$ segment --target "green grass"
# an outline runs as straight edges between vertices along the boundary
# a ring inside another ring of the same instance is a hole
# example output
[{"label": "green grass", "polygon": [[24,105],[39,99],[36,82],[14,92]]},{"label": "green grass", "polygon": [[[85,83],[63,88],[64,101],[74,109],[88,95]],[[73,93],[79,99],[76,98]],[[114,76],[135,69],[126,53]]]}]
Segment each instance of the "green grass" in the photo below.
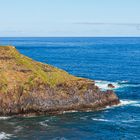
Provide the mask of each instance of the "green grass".
[{"label": "green grass", "polygon": [[[55,68],[49,65],[47,65],[40,63],[36,62],[29,58],[22,55],[15,50],[17,49],[12,49],[11,54],[15,57],[16,61],[16,63],[18,63],[25,66],[26,68],[31,70],[33,75],[35,76],[32,76],[32,81],[29,77],[29,83],[33,84],[35,83],[33,83],[34,79],[41,79],[44,84],[46,84],[44,83],[51,85],[49,86],[54,86],[60,83],[61,81],[61,83],[67,81],[65,80],[75,79],[74,76],[70,75],[66,72],[62,70]],[[43,68],[44,65],[50,70],[47,72],[44,71]]]}]

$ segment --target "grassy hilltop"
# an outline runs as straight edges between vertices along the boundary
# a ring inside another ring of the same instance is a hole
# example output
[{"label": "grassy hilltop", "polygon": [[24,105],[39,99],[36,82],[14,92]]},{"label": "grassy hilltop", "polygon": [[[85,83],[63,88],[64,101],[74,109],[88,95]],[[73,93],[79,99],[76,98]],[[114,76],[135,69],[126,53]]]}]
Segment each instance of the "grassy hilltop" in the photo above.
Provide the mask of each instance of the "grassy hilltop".
[{"label": "grassy hilltop", "polygon": [[29,88],[36,85],[38,82],[43,84],[47,84],[51,86],[55,86],[61,83],[65,83],[70,84],[70,82],[77,80],[79,80],[80,79],[73,76],[62,70],[56,68],[47,64],[45,65],[39,62],[33,61],[33,60],[29,58],[24,56],[17,51],[14,46],[10,46],[4,47],[6,46],[0,46],[0,86],[1,84],[0,90],[4,92],[11,86],[11,88],[15,86],[21,85],[23,86],[22,88],[24,89]]}]

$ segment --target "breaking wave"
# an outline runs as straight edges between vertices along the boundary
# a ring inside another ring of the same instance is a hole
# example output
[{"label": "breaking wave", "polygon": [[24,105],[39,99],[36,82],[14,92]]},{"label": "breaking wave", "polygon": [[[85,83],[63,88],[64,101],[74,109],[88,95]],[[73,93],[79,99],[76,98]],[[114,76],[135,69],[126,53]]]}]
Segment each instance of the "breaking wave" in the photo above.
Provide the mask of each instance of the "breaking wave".
[{"label": "breaking wave", "polygon": [[120,100],[120,102],[121,102],[119,106],[130,105],[134,105],[140,103],[140,101],[130,100]]},{"label": "breaking wave", "polygon": [[6,120],[12,118],[10,117],[0,117],[0,120]]},{"label": "breaking wave", "polygon": [[48,124],[49,120],[44,120],[46,121],[43,121],[39,123],[41,126],[48,127],[49,125]]},{"label": "breaking wave", "polygon": [[106,109],[111,109],[115,107],[128,106],[135,106],[140,107],[140,101],[135,100],[131,100],[123,99],[125,100],[120,100],[120,104],[111,106],[107,106]]},{"label": "breaking wave", "polygon": [[11,136],[12,138],[12,134],[8,134],[4,132],[0,132],[0,140],[3,140],[10,139]]},{"label": "breaking wave", "polygon": [[102,90],[108,90],[113,88],[108,87],[108,84],[111,84],[115,87],[114,90],[121,88],[130,87],[140,87],[140,84],[135,83],[137,84],[129,83],[129,81],[119,81],[115,82],[105,81],[99,80],[95,80],[95,85],[97,86]]}]

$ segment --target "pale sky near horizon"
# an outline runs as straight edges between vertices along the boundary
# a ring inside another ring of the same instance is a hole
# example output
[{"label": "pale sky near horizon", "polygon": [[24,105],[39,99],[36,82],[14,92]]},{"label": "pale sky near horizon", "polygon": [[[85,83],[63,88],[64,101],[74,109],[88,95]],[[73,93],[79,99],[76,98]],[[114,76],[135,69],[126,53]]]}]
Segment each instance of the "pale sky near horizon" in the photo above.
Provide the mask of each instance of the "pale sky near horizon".
[{"label": "pale sky near horizon", "polygon": [[20,37],[22,36],[26,37],[30,36],[30,37],[34,36],[38,37],[45,36],[59,36],[57,37],[64,36],[96,36],[140,36],[140,0],[21,0],[0,0],[0,36],[3,37],[15,37],[13,36]]}]

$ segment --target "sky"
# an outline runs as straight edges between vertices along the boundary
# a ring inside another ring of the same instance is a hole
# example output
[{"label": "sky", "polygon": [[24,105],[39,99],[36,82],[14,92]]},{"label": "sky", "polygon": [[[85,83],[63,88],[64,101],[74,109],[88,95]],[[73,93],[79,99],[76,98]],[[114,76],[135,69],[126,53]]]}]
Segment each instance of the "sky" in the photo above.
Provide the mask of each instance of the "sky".
[{"label": "sky", "polygon": [[100,36],[105,37],[111,37],[118,36],[116,37],[131,36],[140,36],[140,0],[0,0],[0,37],[67,37],[71,36],[76,37],[96,37]]}]

